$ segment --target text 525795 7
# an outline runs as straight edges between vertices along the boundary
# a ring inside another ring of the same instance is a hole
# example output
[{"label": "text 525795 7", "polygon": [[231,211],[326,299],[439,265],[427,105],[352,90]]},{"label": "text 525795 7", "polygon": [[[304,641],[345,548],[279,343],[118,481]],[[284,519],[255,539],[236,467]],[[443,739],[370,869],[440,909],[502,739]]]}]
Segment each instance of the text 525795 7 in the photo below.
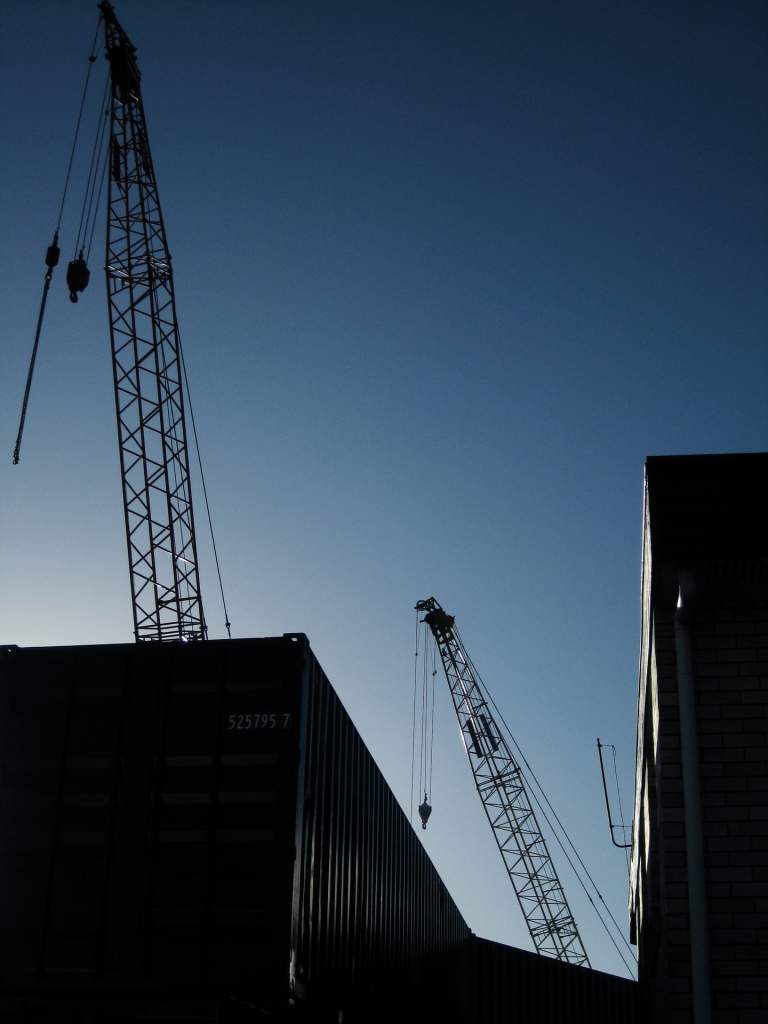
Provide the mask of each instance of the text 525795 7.
[{"label": "text 525795 7", "polygon": [[226,716],[227,723],[226,725],[227,731],[283,731],[291,729],[292,717],[290,712],[255,712],[251,713],[231,713]]}]

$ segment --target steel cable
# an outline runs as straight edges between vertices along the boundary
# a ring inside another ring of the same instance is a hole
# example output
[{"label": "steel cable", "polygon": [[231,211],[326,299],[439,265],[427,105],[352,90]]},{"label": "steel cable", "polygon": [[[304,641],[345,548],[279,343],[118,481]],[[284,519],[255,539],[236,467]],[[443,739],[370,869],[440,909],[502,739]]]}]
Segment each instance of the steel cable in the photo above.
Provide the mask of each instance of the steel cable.
[{"label": "steel cable", "polygon": [[[496,711],[500,720],[526,768],[531,779],[541,794],[545,802],[582,869],[611,920],[617,933],[629,951],[634,962],[635,954],[612,913],[558,815],[537,778],[493,697],[483,682],[475,666],[467,653],[457,628],[453,629],[461,645],[468,663],[473,671],[483,694]],[[539,808],[552,833],[594,909],[610,940],[628,970],[632,971],[621,952],[588,891],[581,875],[573,864],[558,835],[536,794],[532,790],[531,795]]]},{"label": "steel cable", "polygon": [[88,67],[82,93],[73,140],[66,172],[64,185],[58,213],[56,232],[60,230],[71,173],[82,117],[92,69],[96,60],[95,49],[102,18],[99,14],[95,32],[88,59]]},{"label": "steel cable", "polygon": [[428,701],[427,677],[428,671],[428,659],[427,655],[428,641],[427,628],[425,623],[425,629],[423,669],[421,704],[421,734],[420,767],[419,794],[424,790],[426,799],[426,785],[427,763],[426,759],[427,741]]},{"label": "steel cable", "polygon": [[68,161],[52,244],[49,248],[46,257],[47,266],[36,326],[31,356],[26,379],[19,424],[12,460],[14,465],[19,464],[21,447],[32,383],[49,290],[54,268],[58,264],[59,254],[59,235],[82,118],[91,72],[96,59],[94,51],[102,18],[99,14],[88,60],[88,68],[83,86],[73,140]]},{"label": "steel cable", "polygon": [[[208,496],[199,443],[195,417],[191,399],[185,360],[183,354],[181,334],[178,330],[178,349],[180,362],[184,379],[184,387],[189,407],[194,439],[204,498],[218,581],[225,619],[225,627],[227,631],[228,638],[232,639],[231,628],[224,591],[221,572]],[[206,637],[207,629],[203,623]]]},{"label": "steel cable", "polygon": [[[37,355],[48,294],[52,277],[53,267],[49,265],[44,278],[44,283],[32,350],[25,386],[18,430],[12,458],[13,464],[17,465],[20,460],[20,453],[32,381]],[[55,233],[53,245],[56,246],[59,233]]]},{"label": "steel cable", "polygon": [[412,713],[412,742],[411,765],[410,817],[410,821],[413,822],[413,795],[414,789],[415,755],[416,718],[417,683],[418,677],[419,635],[419,619],[417,610],[416,614],[414,668],[413,706]]},{"label": "steel cable", "polygon": [[[88,233],[88,218],[90,218],[90,207],[83,238],[84,243],[87,234],[88,240],[86,251],[86,263],[90,258],[90,254],[93,242],[98,213],[100,206],[104,183],[106,179],[109,162],[110,144],[108,136],[106,142],[102,141],[101,146],[101,158],[97,172],[98,183],[98,190],[93,207],[93,216],[91,222],[90,233]],[[109,111],[105,101],[103,112],[103,126],[106,127]]]},{"label": "steel cable", "polygon": [[431,803],[432,797],[433,765],[434,737],[435,711],[435,682],[437,673],[436,662],[437,653],[436,644],[432,644],[433,656],[431,679],[431,712],[430,716],[431,720],[429,750],[429,798]]},{"label": "steel cable", "polygon": [[90,255],[93,242],[97,217],[98,211],[100,207],[101,197],[103,191],[103,187],[107,174],[107,162],[105,159],[105,163],[102,169],[100,177],[100,182],[92,224],[86,252],[86,262],[90,260]]},{"label": "steel cable", "polygon": [[88,174],[74,249],[75,258],[84,247],[95,193],[98,172],[101,162],[101,153],[105,133],[106,119],[101,116],[106,104],[106,99],[110,84],[110,78],[108,74],[105,84],[103,99],[100,105],[96,132],[91,152]]}]

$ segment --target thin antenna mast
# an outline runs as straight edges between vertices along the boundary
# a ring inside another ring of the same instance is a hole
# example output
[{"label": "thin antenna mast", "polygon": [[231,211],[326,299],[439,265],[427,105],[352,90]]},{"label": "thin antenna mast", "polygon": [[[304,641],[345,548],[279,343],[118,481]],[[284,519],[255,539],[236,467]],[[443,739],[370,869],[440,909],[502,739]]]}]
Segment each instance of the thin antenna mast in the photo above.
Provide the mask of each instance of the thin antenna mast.
[{"label": "thin antenna mast", "polygon": [[617,828],[623,828],[626,826],[613,824],[605,774],[602,753],[603,746],[598,736],[597,743],[601,773],[603,787],[610,831],[612,843],[618,848],[624,849],[628,849],[632,847],[632,843],[620,843],[616,841],[614,831]]}]

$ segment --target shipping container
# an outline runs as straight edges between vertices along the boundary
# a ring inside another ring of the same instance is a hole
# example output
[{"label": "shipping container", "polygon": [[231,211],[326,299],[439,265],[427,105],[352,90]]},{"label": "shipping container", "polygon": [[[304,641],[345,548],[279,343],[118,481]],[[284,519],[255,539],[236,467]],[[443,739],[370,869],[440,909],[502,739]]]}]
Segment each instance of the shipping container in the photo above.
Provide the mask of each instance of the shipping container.
[{"label": "shipping container", "polygon": [[196,643],[0,649],[0,971],[6,1016],[21,1021],[218,1020],[305,1007],[358,1009],[358,1019],[375,1019],[377,1008],[400,1006],[402,1020],[418,1007],[420,992],[437,1008],[446,989],[446,957],[470,938],[466,924],[302,634],[274,638]]},{"label": "shipping container", "polygon": [[635,981],[579,966],[564,963],[529,952],[472,936],[461,948],[454,974],[458,987],[457,1001],[460,1019],[468,1024],[503,1024],[520,1021],[526,1024],[639,1024],[639,986]]}]

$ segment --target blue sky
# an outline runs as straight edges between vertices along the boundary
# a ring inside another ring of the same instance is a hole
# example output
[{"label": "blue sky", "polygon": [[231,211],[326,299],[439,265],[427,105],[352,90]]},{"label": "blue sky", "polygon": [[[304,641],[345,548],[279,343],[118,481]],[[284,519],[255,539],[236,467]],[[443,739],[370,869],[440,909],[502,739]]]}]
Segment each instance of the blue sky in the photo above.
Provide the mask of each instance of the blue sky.
[{"label": "blue sky", "polygon": [[[178,308],[235,636],[305,632],[397,796],[409,806],[414,602],[432,594],[456,616],[468,649],[622,923],[626,917],[626,868],[608,839],[594,737],[617,744],[625,810],[631,803],[638,648],[642,470],[646,454],[762,450],[766,440],[766,6],[759,3],[217,3],[127,0],[116,11],[138,48],[152,148],[175,269]],[[129,641],[131,633],[99,226],[90,287],[76,307],[67,302],[63,263],[54,278],[20,467],[9,465],[41,286],[96,12],[94,4],[10,1],[0,15],[3,138],[3,344],[0,350],[0,428],[9,456],[0,466],[1,639],[25,645]],[[422,839],[471,926],[478,934],[529,948],[527,934],[477,800],[444,683],[439,695],[432,819]],[[595,966],[623,970],[567,873],[562,875]],[[224,635],[209,547],[203,542],[203,587],[211,633]],[[78,166],[63,229],[63,253],[68,259],[85,172]]]}]

